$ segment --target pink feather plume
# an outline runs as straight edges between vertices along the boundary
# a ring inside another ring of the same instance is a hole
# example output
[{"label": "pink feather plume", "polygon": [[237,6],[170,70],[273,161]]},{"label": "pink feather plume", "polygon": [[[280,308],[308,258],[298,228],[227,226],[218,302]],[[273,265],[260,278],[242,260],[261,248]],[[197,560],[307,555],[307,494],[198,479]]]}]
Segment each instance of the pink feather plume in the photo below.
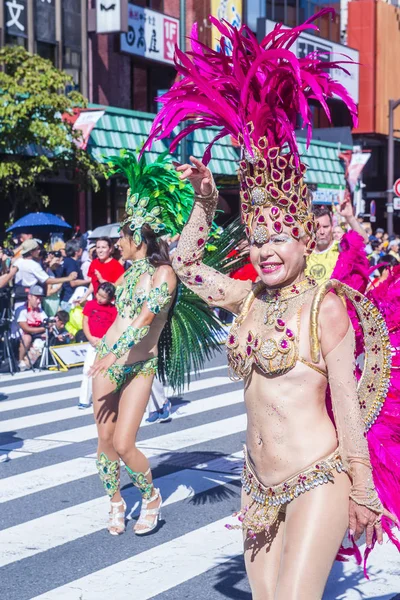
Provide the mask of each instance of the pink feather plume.
[{"label": "pink feather plume", "polygon": [[[297,142],[294,133],[300,116],[302,127],[307,129],[307,142],[310,142],[312,131],[312,115],[309,104],[311,100],[319,102],[330,120],[330,112],[326,100],[334,96],[342,99],[352,115],[353,123],[357,123],[356,106],[344,87],[332,78],[327,71],[326,57],[315,52],[299,60],[290,48],[304,30],[319,30],[312,22],[328,13],[334,13],[333,9],[324,9],[300,26],[286,30],[280,23],[260,43],[246,25],[238,30],[227,22],[210,17],[210,21],[221,34],[221,52],[216,52],[199,41],[196,23],[191,32],[191,51],[185,53],[176,48],[175,65],[181,79],[173,85],[169,91],[158,99],[163,106],[154,122],[148,139],[142,151],[151,147],[154,140],[168,138],[179,123],[189,121],[180,132],[179,140],[199,128],[215,126],[223,129],[225,135],[230,135],[237,139],[239,134],[243,134],[247,148],[251,153],[251,141],[247,133],[246,125],[251,121],[254,125],[254,132],[250,135],[255,143],[264,135],[268,138],[269,146],[285,146],[298,158]],[[343,61],[329,63],[328,67],[346,70],[343,65],[352,62],[345,56]],[[211,142],[204,157],[206,163],[210,160],[212,145],[222,135],[217,135]],[[228,54],[227,47],[232,48]]]}]

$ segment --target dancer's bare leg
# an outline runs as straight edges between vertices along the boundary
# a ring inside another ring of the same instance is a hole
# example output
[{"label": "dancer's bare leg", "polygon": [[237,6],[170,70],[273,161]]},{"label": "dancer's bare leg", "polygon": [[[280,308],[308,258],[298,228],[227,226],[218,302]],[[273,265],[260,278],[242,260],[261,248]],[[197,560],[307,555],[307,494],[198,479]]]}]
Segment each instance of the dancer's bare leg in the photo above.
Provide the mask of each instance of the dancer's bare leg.
[{"label": "dancer's bare leg", "polygon": [[[263,532],[257,535],[254,540],[245,535],[244,544],[244,555],[246,570],[251,588],[253,600],[274,600],[278,577],[283,544],[285,513],[279,513],[278,519],[269,532]],[[250,505],[252,501],[249,495],[242,489],[242,507]]]},{"label": "dancer's bare leg", "polygon": [[[149,468],[149,462],[145,455],[136,447],[136,437],[149,399],[154,376],[144,376],[138,375],[124,386],[121,391],[120,397],[118,421],[115,429],[113,443],[115,450],[122,459],[129,469],[135,473],[145,474]],[[157,508],[161,502],[159,498],[148,504],[148,509]],[[146,477],[147,483],[152,484],[151,470]],[[135,530],[146,527],[136,524]]]},{"label": "dancer's bare leg", "polygon": [[350,480],[345,473],[335,475],[335,483],[324,484],[304,494],[288,505],[286,513],[283,548],[276,593],[274,600],[321,600],[330,571],[348,526]]},{"label": "dancer's bare leg", "polygon": [[[119,461],[119,457],[113,445],[113,439],[118,415],[119,393],[115,392],[115,384],[110,381],[109,378],[99,375],[93,379],[93,404],[95,420],[98,434],[98,459],[103,453],[110,462]],[[122,501],[119,484],[116,491],[112,496],[109,493],[111,502],[116,503]],[[110,527],[109,530],[116,533],[121,532],[122,527]],[[121,502],[121,506],[118,512],[124,512],[124,507]]]}]

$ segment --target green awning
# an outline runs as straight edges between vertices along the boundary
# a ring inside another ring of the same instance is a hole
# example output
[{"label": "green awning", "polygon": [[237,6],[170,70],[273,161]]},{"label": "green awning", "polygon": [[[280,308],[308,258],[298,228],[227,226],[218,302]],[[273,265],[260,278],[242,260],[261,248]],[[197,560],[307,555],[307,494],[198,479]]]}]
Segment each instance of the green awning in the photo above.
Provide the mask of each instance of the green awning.
[{"label": "green awning", "polygon": [[[90,105],[90,108],[103,109],[105,113],[97,123],[91,133],[88,146],[88,150],[94,158],[100,162],[104,162],[106,157],[118,154],[121,149],[129,149],[134,151],[140,148],[149,134],[154,114],[98,105]],[[307,151],[304,138],[300,138],[298,142],[302,159],[308,166],[306,177],[307,183],[316,185],[319,190],[338,190],[344,187],[344,168],[338,156],[340,151],[353,148],[328,142],[312,141]],[[215,143],[212,151],[213,157],[209,165],[212,172],[220,178],[224,176],[232,179],[236,174],[239,156],[238,149],[233,146],[231,139],[228,135]],[[215,135],[216,129],[208,129],[195,131],[188,143],[188,155],[202,156],[207,146]],[[150,160],[154,159],[161,153],[167,150],[167,142],[156,140],[149,155]]]}]

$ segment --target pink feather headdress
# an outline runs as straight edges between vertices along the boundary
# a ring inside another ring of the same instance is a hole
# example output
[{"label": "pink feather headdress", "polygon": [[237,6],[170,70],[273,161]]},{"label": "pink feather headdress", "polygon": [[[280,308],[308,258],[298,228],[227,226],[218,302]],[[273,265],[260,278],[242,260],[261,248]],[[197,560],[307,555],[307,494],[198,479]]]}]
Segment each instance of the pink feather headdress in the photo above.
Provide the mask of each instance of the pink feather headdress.
[{"label": "pink feather headdress", "polygon": [[259,242],[267,241],[269,234],[263,214],[263,208],[272,208],[273,228],[278,234],[284,225],[290,228],[293,236],[298,240],[302,229],[310,238],[310,245],[314,244],[315,223],[311,211],[311,201],[304,181],[305,165],[301,164],[295,133],[300,118],[302,128],[307,128],[307,145],[310,141],[312,133],[312,113],[309,101],[318,101],[330,120],[330,112],[326,100],[334,96],[343,100],[352,115],[353,123],[357,123],[356,106],[344,87],[330,76],[326,69],[337,68],[347,72],[343,65],[353,61],[330,62],[316,52],[299,59],[290,48],[305,29],[319,30],[311,22],[328,13],[334,13],[333,9],[324,9],[300,26],[292,29],[285,29],[280,23],[259,43],[256,37],[246,25],[239,29],[209,16],[210,21],[221,33],[221,51],[217,52],[198,41],[197,23],[193,26],[191,37],[192,50],[186,53],[176,48],[175,61],[176,69],[182,77],[159,101],[163,106],[153,123],[151,131],[143,150],[150,146],[154,140],[169,137],[177,125],[184,121],[189,121],[172,141],[169,148],[173,152],[181,140],[196,129],[214,126],[221,128],[204,152],[203,162],[209,164],[213,143],[229,134],[238,141],[242,148],[239,176],[241,186],[242,214],[247,234]]}]

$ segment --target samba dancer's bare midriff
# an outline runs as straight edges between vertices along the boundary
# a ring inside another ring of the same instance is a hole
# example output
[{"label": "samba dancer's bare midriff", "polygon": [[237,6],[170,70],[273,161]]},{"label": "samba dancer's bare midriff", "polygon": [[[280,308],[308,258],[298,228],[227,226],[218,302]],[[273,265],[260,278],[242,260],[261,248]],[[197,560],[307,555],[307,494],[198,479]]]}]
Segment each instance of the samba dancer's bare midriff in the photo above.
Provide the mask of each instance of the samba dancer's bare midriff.
[{"label": "samba dancer's bare midriff", "polygon": [[[294,333],[292,348],[285,355],[291,364],[286,364],[286,372],[282,374],[268,374],[253,363],[251,370],[245,379],[245,392],[244,396],[248,420],[246,441],[249,459],[260,481],[266,485],[274,485],[283,481],[298,471],[334,451],[338,445],[336,430],[326,410],[325,399],[327,380],[323,374],[311,368],[298,359],[302,357],[308,362],[310,355],[309,338],[308,334],[311,302],[315,289],[311,288],[300,297],[289,301],[288,313],[292,312],[292,316],[285,320],[285,328]],[[255,331],[262,341],[275,339],[278,347],[283,332],[271,333],[271,327],[264,324],[266,306],[262,298],[256,298],[253,303],[249,313],[236,331],[236,352],[240,350],[246,352],[248,345],[248,330]],[[233,352],[229,345],[233,340],[228,338],[228,356]],[[325,365],[322,360],[318,367],[323,373]]]}]

